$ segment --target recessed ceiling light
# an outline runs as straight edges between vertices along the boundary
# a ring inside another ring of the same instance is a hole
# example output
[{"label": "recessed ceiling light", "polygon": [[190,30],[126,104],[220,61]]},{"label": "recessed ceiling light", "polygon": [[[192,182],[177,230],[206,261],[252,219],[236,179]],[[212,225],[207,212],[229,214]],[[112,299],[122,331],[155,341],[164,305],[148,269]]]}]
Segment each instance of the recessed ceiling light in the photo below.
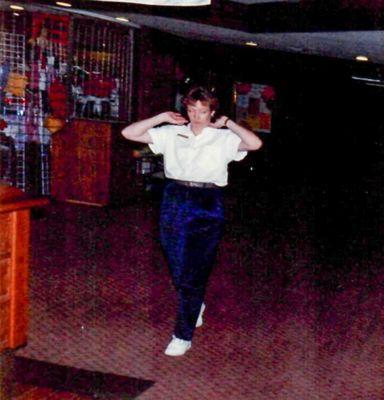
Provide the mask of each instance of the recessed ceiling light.
[{"label": "recessed ceiling light", "polygon": [[24,7],[17,5],[10,5],[10,8],[14,10],[24,10]]},{"label": "recessed ceiling light", "polygon": [[122,17],[116,17],[115,19],[119,21],[128,22],[129,22],[129,19]]},{"label": "recessed ceiling light", "polygon": [[357,57],[356,55],[355,60],[360,61],[368,61],[368,57],[361,55],[358,56]]},{"label": "recessed ceiling light", "polygon": [[56,5],[64,7],[71,7],[73,6],[69,3],[65,2],[58,2],[60,1],[56,2]]},{"label": "recessed ceiling light", "polygon": [[249,41],[245,43],[247,46],[251,46],[255,47],[259,45],[257,43],[252,41]]}]

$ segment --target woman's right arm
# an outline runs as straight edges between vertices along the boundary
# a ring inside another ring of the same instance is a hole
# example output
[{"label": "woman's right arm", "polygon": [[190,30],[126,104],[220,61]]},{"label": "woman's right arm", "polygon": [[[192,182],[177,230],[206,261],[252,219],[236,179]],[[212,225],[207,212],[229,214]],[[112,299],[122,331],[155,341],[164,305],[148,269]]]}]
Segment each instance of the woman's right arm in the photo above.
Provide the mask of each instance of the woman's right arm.
[{"label": "woman's right arm", "polygon": [[139,121],[131,124],[126,127],[122,130],[122,135],[127,139],[143,143],[153,143],[150,135],[148,132],[148,130],[154,127],[163,123],[167,123],[179,125],[185,124],[187,121],[181,114],[169,111],[157,115],[150,118]]}]

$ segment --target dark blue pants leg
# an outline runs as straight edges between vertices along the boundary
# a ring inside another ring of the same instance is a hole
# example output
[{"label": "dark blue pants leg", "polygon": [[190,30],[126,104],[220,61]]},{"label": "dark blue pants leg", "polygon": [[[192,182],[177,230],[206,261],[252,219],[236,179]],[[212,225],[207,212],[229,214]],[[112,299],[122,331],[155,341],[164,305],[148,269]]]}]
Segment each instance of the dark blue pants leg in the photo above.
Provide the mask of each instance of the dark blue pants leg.
[{"label": "dark blue pants leg", "polygon": [[177,320],[174,333],[176,337],[186,340],[191,340],[193,335],[197,318],[203,301],[208,280],[214,264],[218,245],[222,235],[224,222],[221,189],[186,188],[175,183],[168,183],[165,188],[160,219],[160,225],[161,241],[167,257],[174,285],[177,291],[179,300]]}]

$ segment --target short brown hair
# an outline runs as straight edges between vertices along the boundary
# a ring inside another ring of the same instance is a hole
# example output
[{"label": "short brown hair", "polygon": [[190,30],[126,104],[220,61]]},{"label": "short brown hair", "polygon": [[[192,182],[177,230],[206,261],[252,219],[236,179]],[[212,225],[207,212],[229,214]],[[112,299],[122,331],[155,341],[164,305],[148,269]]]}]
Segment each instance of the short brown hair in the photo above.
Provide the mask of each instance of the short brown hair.
[{"label": "short brown hair", "polygon": [[199,101],[204,104],[204,103],[208,105],[211,111],[215,111],[219,108],[219,103],[217,97],[212,93],[208,90],[202,87],[192,87],[187,93],[184,97],[182,102],[185,107],[190,104],[193,104]]}]

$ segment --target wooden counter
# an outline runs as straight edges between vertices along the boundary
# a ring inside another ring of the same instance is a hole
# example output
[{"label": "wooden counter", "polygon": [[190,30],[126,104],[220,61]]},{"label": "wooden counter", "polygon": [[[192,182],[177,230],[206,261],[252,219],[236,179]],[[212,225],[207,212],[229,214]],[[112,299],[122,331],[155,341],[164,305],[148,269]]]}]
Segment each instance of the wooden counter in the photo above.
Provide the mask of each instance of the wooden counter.
[{"label": "wooden counter", "polygon": [[6,349],[14,349],[26,343],[27,339],[28,313],[28,277],[29,255],[30,217],[30,208],[44,205],[48,203],[48,199],[34,199],[24,193],[20,190],[0,183],[0,352]]}]

